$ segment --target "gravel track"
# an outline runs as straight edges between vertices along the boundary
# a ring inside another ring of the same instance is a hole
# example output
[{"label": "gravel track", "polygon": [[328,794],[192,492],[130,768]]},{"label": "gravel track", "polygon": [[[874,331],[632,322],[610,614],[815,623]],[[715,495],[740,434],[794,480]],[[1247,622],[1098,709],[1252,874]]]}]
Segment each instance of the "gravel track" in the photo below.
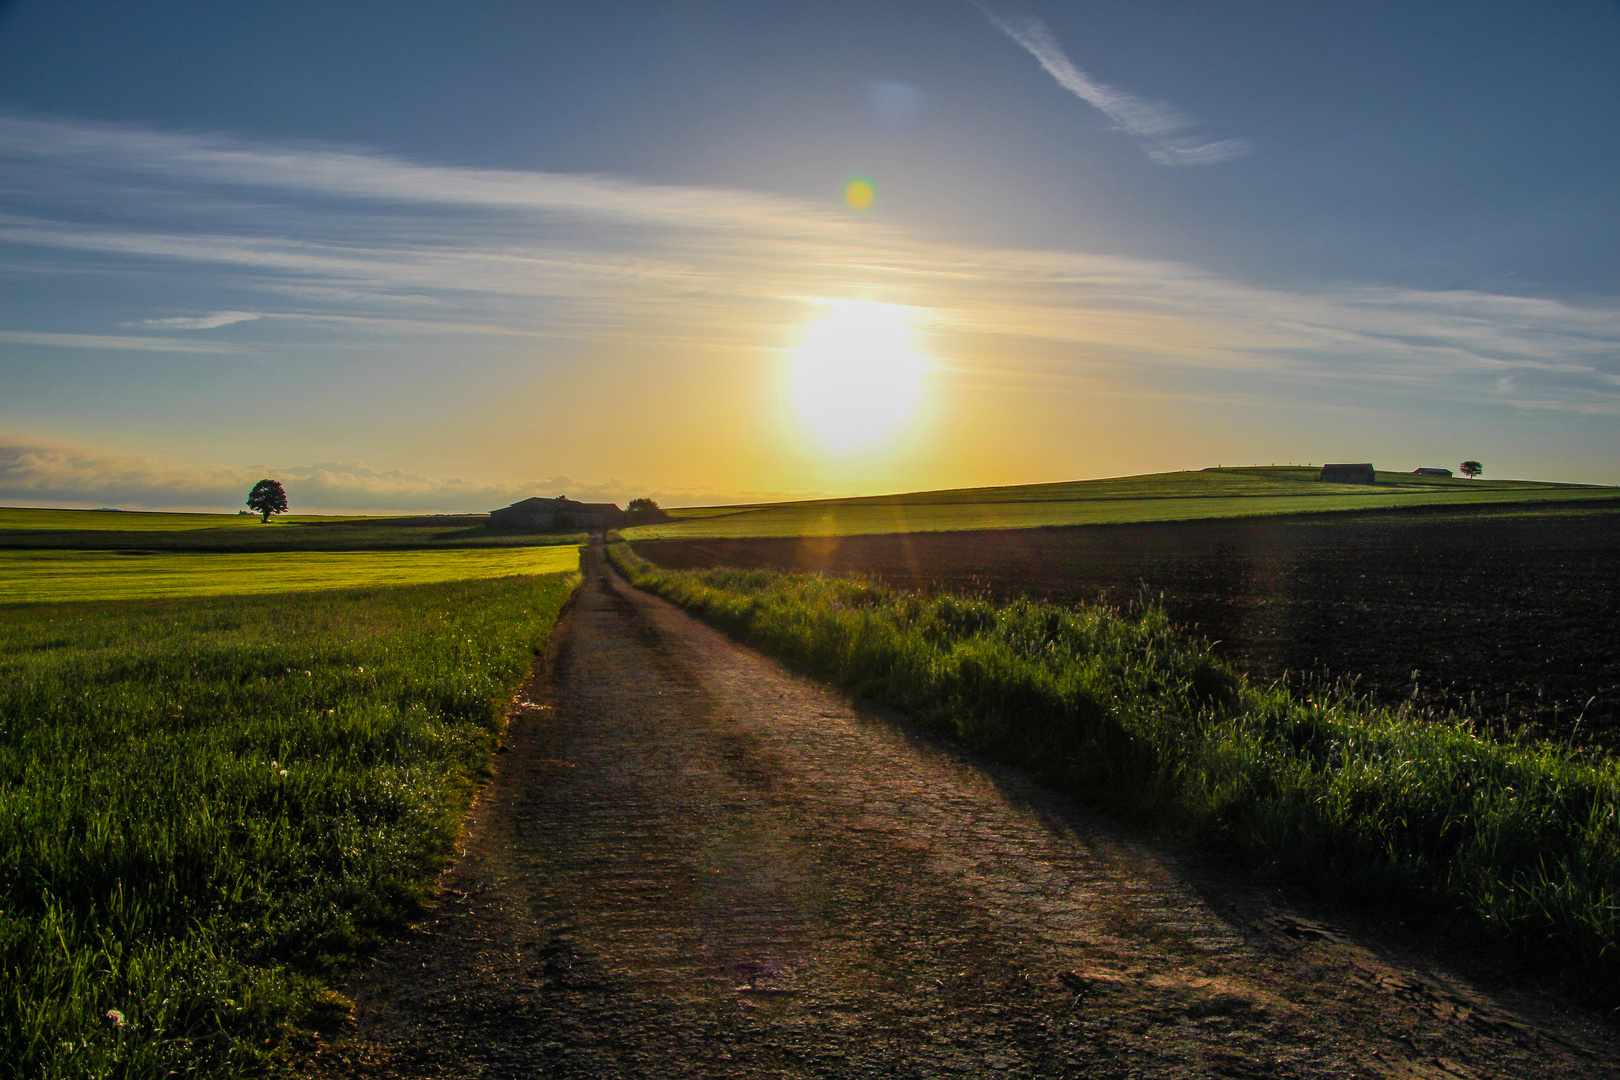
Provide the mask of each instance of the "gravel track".
[{"label": "gravel track", "polygon": [[1344,918],[1299,912],[1269,890],[1193,853],[1140,836],[767,660],[614,576],[594,547],[585,561],[586,581],[559,630],[548,665],[519,694],[496,773],[470,814],[464,855],[446,876],[441,906],[352,975],[356,1016],[303,1061],[308,1074],[325,1077],[1601,1077],[1620,1071],[1615,1029],[1530,991],[1486,993]]}]

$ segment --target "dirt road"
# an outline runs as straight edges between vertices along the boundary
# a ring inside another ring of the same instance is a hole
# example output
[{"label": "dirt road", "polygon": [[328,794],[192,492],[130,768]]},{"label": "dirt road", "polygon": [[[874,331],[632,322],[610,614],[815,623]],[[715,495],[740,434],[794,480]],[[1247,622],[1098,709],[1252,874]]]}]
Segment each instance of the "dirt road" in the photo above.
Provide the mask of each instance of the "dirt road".
[{"label": "dirt road", "polygon": [[1620,1069],[1614,1030],[1529,992],[1495,997],[1417,963],[1402,949],[1281,906],[1276,893],[1089,814],[1005,770],[986,766],[778,666],[613,577],[593,553],[579,598],[560,630],[550,677],[536,677],[520,695],[497,772],[472,812],[465,855],[446,877],[445,903],[351,979],[357,1021],[331,1037],[306,1064],[318,1076],[597,1077],[1601,1077]]}]

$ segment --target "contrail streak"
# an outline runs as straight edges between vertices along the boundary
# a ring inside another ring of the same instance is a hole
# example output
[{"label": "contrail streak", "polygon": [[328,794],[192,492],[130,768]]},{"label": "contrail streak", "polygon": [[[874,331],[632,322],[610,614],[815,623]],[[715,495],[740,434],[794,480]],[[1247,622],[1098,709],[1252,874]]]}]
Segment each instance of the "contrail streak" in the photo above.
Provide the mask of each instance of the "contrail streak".
[{"label": "contrail streak", "polygon": [[1036,58],[1041,65],[1061,86],[1110,117],[1123,131],[1137,139],[1150,159],[1160,164],[1178,166],[1210,164],[1246,154],[1251,148],[1249,142],[1239,139],[1205,141],[1183,134],[1194,121],[1171,106],[1146,101],[1093,79],[1071,61],[1047,25],[1034,15],[1004,15],[976,1],[975,6],[1000,30]]}]

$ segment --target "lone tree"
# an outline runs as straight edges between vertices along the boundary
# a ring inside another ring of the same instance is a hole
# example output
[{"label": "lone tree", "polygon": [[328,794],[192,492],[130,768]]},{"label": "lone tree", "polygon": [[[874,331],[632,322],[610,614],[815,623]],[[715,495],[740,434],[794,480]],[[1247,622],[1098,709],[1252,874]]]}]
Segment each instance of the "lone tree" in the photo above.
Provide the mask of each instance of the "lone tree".
[{"label": "lone tree", "polygon": [[665,515],[656,502],[652,498],[642,497],[630,500],[627,506],[627,515],[633,520],[655,521],[664,519]]},{"label": "lone tree", "polygon": [[251,509],[263,515],[262,523],[269,523],[272,514],[286,513],[288,506],[286,494],[280,482],[271,479],[263,479],[254,486],[245,503]]},{"label": "lone tree", "polygon": [[1466,460],[1461,463],[1458,470],[1466,477],[1471,479],[1479,477],[1483,472],[1483,468],[1482,463],[1476,460]]}]

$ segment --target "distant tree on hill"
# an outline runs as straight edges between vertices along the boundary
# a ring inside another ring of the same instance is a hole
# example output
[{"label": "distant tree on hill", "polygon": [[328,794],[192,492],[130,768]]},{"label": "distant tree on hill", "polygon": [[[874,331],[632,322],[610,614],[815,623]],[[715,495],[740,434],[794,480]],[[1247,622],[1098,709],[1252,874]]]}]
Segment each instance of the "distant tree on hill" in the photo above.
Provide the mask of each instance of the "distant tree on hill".
[{"label": "distant tree on hill", "polygon": [[630,500],[627,506],[627,514],[632,521],[657,521],[664,520],[667,516],[653,499],[644,497]]},{"label": "distant tree on hill", "polygon": [[1483,472],[1483,468],[1482,463],[1476,460],[1466,460],[1461,463],[1458,470],[1466,477],[1471,479],[1479,477]]},{"label": "distant tree on hill", "polygon": [[281,484],[277,481],[270,479],[263,479],[254,486],[245,503],[250,509],[263,515],[262,522],[269,523],[272,514],[286,513],[288,506],[287,496]]}]

